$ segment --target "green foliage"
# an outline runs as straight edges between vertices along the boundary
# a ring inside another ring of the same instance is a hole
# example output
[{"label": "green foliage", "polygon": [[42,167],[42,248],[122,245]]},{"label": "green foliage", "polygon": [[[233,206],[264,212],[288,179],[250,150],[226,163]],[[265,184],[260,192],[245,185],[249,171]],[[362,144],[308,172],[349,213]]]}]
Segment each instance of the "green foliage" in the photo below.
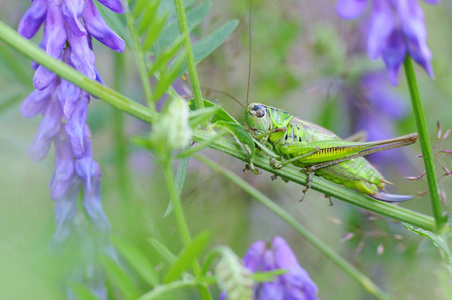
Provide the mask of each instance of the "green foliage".
[{"label": "green foliage", "polygon": [[[382,273],[379,279],[388,292],[403,296],[414,288],[415,296],[428,294],[442,285],[443,299],[451,298],[450,274],[438,271],[437,282],[425,282],[426,278],[419,269],[423,262],[436,266],[434,258],[416,252],[417,242],[407,238],[398,245],[386,245],[387,257],[360,253],[340,238],[352,231],[350,224],[332,225],[331,219],[341,220],[345,211],[356,208],[335,202],[331,209],[321,201],[296,202],[299,190],[293,191],[291,185],[266,184],[264,177],[246,178],[249,174],[236,175],[234,163],[221,156],[221,166],[198,154],[205,148],[217,149],[298,184],[304,184],[307,177],[292,165],[278,171],[269,166],[268,157],[276,155],[255,141],[248,132],[228,111],[208,100],[203,100],[204,108],[198,108],[193,99],[188,102],[189,111],[172,87],[174,80],[191,68],[186,62],[185,40],[189,34],[181,35],[174,2],[170,0],[153,1],[136,0],[131,2],[127,32],[124,16],[115,14],[99,4],[99,9],[111,28],[126,40],[128,46],[135,56],[116,72],[124,72],[124,91],[115,91],[61,68],[48,57],[36,55],[18,39],[10,46],[20,48],[38,62],[61,76],[69,78],[92,94],[139,119],[152,125],[150,131],[131,122],[119,125],[118,131],[140,133],[134,142],[150,152],[156,167],[139,162],[138,170],[126,171],[141,153],[135,148],[127,149],[121,170],[113,154],[118,146],[107,143],[112,122],[102,103],[92,101],[90,114],[99,120],[92,133],[104,173],[103,204],[114,226],[125,238],[111,238],[121,258],[119,262],[106,255],[100,258],[113,297],[124,299],[214,299],[218,290],[226,290],[230,299],[252,299],[253,280],[259,282],[272,280],[283,271],[250,274],[243,268],[239,256],[230,249],[243,252],[251,239],[279,234],[295,236],[293,230],[279,222],[283,220],[314,247],[297,247],[320,286],[322,298],[335,297],[346,291],[357,296],[347,298],[386,297],[364,273],[371,274],[377,269]],[[333,23],[328,26],[300,23],[298,10],[281,13],[286,3],[272,1],[260,3],[252,27],[254,39],[252,83],[255,93],[261,97],[288,107],[287,111],[298,110],[310,118],[325,107],[303,88],[290,95],[301,82],[310,87],[334,77],[350,81],[357,80],[363,71],[374,70],[375,66],[362,57],[351,57],[340,31]],[[9,257],[16,253],[18,264],[8,258],[1,261],[6,270],[15,268],[19,284],[9,286],[9,277],[15,277],[14,272],[5,272],[4,287],[19,293],[25,277],[35,278],[31,284],[51,287],[46,291],[55,291],[54,281],[62,279],[60,267],[41,261],[44,246],[35,241],[48,235],[51,205],[47,203],[48,194],[43,195],[41,173],[50,171],[47,164],[36,172],[24,160],[27,142],[17,137],[17,132],[0,126],[1,149],[10,149],[1,159],[7,171],[0,182],[15,183],[14,191],[8,184],[1,186],[5,199],[17,199],[17,190],[27,191],[27,202],[5,203],[0,210],[5,212],[0,224],[13,224],[16,232],[4,246]],[[405,208],[376,202],[326,180],[316,178],[313,187],[371,212],[407,222],[425,229],[419,229],[406,225],[407,229],[431,241],[439,249],[447,266],[451,269],[451,254],[447,233],[435,234],[433,218],[429,217],[430,208],[416,199]],[[188,28],[193,41],[193,54],[196,65],[214,52],[235,30],[239,21],[222,19],[222,14],[231,3],[184,1]],[[28,64],[17,58],[18,54],[3,46],[0,50],[0,111],[2,124],[13,124],[18,132],[25,131],[22,122],[17,122],[17,104],[31,88]],[[246,56],[248,35],[242,45],[234,44],[238,37],[234,36],[218,55],[229,59],[225,72],[215,70],[213,75],[203,68],[203,78],[211,77],[226,82],[227,89],[237,82],[237,74],[246,74],[248,66],[238,56]],[[339,121],[347,128],[349,121],[338,117],[344,108],[333,99],[325,108],[322,121],[332,126]],[[72,281],[67,284],[77,299],[99,299],[87,285]],[[441,96],[428,98],[431,118],[436,118],[435,104],[440,105],[442,113],[447,117],[449,98]],[[361,230],[364,237],[372,239],[374,232],[366,232],[367,228],[374,226],[360,212],[355,230]],[[194,154],[217,173],[225,174],[229,181],[221,181],[190,159]],[[144,92],[135,91],[135,76],[126,73],[137,60]],[[389,224],[379,235],[403,235],[400,226]],[[396,265],[410,276],[409,287],[403,288],[405,276],[394,274],[390,268]],[[274,213],[264,215],[250,203],[250,198],[254,198]],[[116,178],[117,172],[130,176],[129,192]],[[305,35],[314,38],[307,47],[295,53]],[[209,249],[212,245],[228,243],[231,247],[224,247],[213,255]],[[143,106],[122,94],[139,99],[146,98],[148,107]],[[168,94],[164,110],[155,103]],[[23,255],[24,244],[34,250],[32,256]],[[447,87],[447,77],[438,76],[439,86]],[[435,90],[435,83],[429,83],[422,88]],[[328,289],[332,285],[345,286],[342,290]],[[309,224],[313,231],[307,231],[300,222]],[[209,229],[192,239],[190,232],[200,232]],[[129,140],[125,136],[120,142],[125,148]],[[219,254],[221,258],[214,269],[212,265]],[[22,177],[13,181],[16,172],[22,172]],[[417,184],[408,188],[415,195]],[[342,254],[353,260],[353,264],[342,258]],[[199,143],[191,146],[189,136]],[[34,229],[23,234],[24,226]],[[17,156],[13,164],[8,160],[13,155]],[[0,36],[4,39],[6,30],[1,30]],[[175,176],[172,168],[179,164]],[[216,66],[221,63],[212,58]],[[333,261],[339,268],[331,267]]]},{"label": "green foliage", "polygon": [[134,299],[137,297],[138,293],[131,279],[127,273],[111,258],[105,255],[105,256],[100,257],[100,261],[105,272],[107,276],[114,286],[118,291],[124,299]]},{"label": "green foliage", "polygon": [[149,261],[145,254],[141,252],[141,250],[126,240],[114,237],[112,239],[116,248],[119,252],[143,279],[144,281],[152,287],[158,286],[158,279],[157,275],[154,270],[154,267]]},{"label": "green foliage", "polygon": [[153,238],[152,237],[149,241],[156,250],[161,256],[163,258],[164,258],[167,263],[172,264],[177,260],[177,256],[170,251],[166,246],[157,240]]},{"label": "green foliage", "polygon": [[195,261],[199,256],[205,249],[209,240],[210,234],[207,232],[203,232],[195,238],[193,240],[190,244],[185,247],[173,263],[165,276],[164,283],[167,284],[175,280],[181,276],[183,272],[187,271],[187,270]]},{"label": "green foliage", "polygon": [[100,298],[95,295],[92,290],[88,287],[84,285],[77,282],[69,282],[68,285],[76,297],[80,300],[100,300]]},{"label": "green foliage", "polygon": [[405,228],[421,236],[428,238],[440,251],[441,255],[443,258],[444,262],[448,269],[451,276],[452,276],[452,253],[449,247],[448,243],[448,239],[450,239],[450,229],[445,227],[445,231],[440,235],[434,233],[430,231],[425,230],[418,228],[414,228],[413,226],[404,223]]}]

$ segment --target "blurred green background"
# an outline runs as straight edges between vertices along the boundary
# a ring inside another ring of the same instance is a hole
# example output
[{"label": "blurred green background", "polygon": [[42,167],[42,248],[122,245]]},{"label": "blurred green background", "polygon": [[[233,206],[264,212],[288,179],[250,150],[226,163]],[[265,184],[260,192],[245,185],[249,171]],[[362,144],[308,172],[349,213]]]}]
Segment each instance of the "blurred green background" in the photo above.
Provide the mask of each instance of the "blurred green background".
[{"label": "blurred green background", "polygon": [[[351,89],[358,84],[361,70],[384,68],[382,61],[369,62],[365,54],[357,50],[361,47],[358,23],[342,21],[335,13],[335,1],[285,1],[254,1],[252,13],[252,54],[250,100],[274,106],[333,130],[342,137],[350,135],[355,128],[344,97],[344,86]],[[53,205],[47,186],[53,172],[53,150],[43,162],[35,163],[26,155],[41,118],[23,119],[19,110],[21,102],[32,90],[33,73],[29,60],[0,43],[0,196],[0,299],[61,299],[65,297],[65,281],[74,263],[70,251],[64,253],[54,250],[49,241],[54,230]],[[331,208],[323,195],[311,190],[303,203],[298,203],[302,187],[281,180],[271,181],[268,172],[258,176],[242,171],[244,163],[212,150],[204,150],[204,154],[231,169],[287,210],[320,238],[397,299],[444,299],[445,295],[440,279],[445,271],[435,247],[404,229],[403,225],[369,213],[334,199]],[[302,239],[294,230],[223,177],[191,158],[182,197],[189,224],[194,235],[208,229],[212,234],[211,245],[228,245],[241,256],[253,241],[280,235],[288,241],[302,265],[318,285],[320,299],[371,299],[361,286]],[[149,153],[132,145],[129,140],[135,135],[146,135],[149,129],[145,124],[126,116],[124,122],[127,144],[127,176],[120,176],[117,163],[118,151],[113,134],[115,110],[97,99],[91,99],[88,121],[93,133],[94,157],[101,165],[103,173],[102,199],[104,208],[111,223],[113,234],[125,238],[143,249],[157,268],[161,268],[161,259],[148,242],[149,237],[157,238],[177,254],[181,246],[173,216],[163,217],[169,198],[161,171]],[[239,19],[240,25],[221,47],[198,66],[201,86],[226,91],[245,103],[248,71],[248,1],[213,1],[210,13],[201,27],[196,29],[195,34],[201,37],[231,18]],[[448,34],[452,26],[450,2],[445,1],[436,7],[422,4],[426,17],[429,45],[432,51],[435,80],[431,80],[422,69],[416,66],[420,91],[433,145],[436,134],[436,122],[440,121],[443,129],[452,128],[452,36]],[[392,193],[415,194],[426,189],[425,179],[415,182],[407,181],[404,176],[417,176],[423,169],[419,145],[415,144],[396,153],[406,162],[403,168],[380,163],[375,165],[394,185]],[[127,69],[123,75],[122,92],[138,101],[143,101],[133,53],[128,48],[124,54]],[[95,41],[96,65],[107,85],[112,87],[114,54]],[[0,19],[14,28],[29,5],[27,1],[13,1],[1,0]],[[243,109],[225,96],[212,93],[205,97],[218,103],[243,123]],[[396,136],[416,131],[414,120],[409,109],[406,118],[394,122]],[[406,208],[431,215],[428,195],[402,204]],[[405,79],[401,69],[397,91],[410,106]],[[439,184],[446,194],[451,194],[451,178],[446,178]],[[180,294],[172,299],[188,299],[190,294]],[[450,211],[451,205],[446,202],[443,210]],[[450,139],[443,148],[452,149]]]}]

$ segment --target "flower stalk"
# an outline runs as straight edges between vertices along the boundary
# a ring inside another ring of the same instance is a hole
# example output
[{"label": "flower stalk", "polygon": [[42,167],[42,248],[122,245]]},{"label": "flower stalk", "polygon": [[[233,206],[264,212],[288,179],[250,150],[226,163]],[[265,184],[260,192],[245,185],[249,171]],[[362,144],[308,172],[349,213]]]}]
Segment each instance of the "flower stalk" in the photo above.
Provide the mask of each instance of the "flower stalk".
[{"label": "flower stalk", "polygon": [[195,64],[193,51],[189,33],[183,0],[174,0],[175,5],[176,9],[178,22],[181,35],[184,37],[184,46],[186,53],[186,59],[190,80],[195,101],[196,107],[199,109],[204,107],[203,99],[201,91],[198,77]]},{"label": "flower stalk", "polygon": [[420,97],[414,70],[412,64],[411,57],[407,55],[404,62],[405,72],[409,88],[411,99],[411,101],[418,131],[422,154],[424,162],[429,189],[429,193],[431,201],[431,205],[436,226],[436,232],[440,231],[445,221],[441,211],[441,204],[438,193],[437,180],[435,174],[435,168],[431,144],[426,124],[422,105]]}]

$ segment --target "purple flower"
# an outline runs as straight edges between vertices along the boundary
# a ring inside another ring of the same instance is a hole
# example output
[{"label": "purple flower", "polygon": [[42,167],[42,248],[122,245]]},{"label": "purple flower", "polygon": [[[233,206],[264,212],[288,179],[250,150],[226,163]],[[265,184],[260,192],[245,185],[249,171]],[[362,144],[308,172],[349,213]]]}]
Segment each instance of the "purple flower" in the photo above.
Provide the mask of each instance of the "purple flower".
[{"label": "purple flower", "polygon": [[263,241],[257,240],[248,250],[243,259],[243,265],[252,272],[263,271],[269,271],[277,269],[284,269],[288,271],[282,275],[277,276],[273,282],[266,282],[259,284],[255,287],[255,295],[254,299],[259,300],[304,300],[317,299],[317,293],[318,289],[316,285],[311,279],[308,274],[299,264],[293,252],[287,243],[282,237],[276,236],[268,245]]},{"label": "purple flower", "polygon": [[[30,156],[35,160],[45,159],[53,141],[55,148],[55,171],[50,182],[51,196],[55,203],[56,232],[54,238],[62,242],[69,233],[69,226],[77,210],[76,201],[83,187],[83,202],[86,213],[96,228],[103,232],[109,232],[110,226],[101,206],[101,173],[99,164],[94,161],[91,143],[91,134],[86,122],[88,105],[90,101],[90,95],[86,92],[42,66],[34,64],[36,70],[33,80],[35,90],[26,98],[21,107],[21,112],[26,119],[40,114],[44,115],[37,134],[30,148]],[[30,39],[36,34],[40,27],[44,25],[43,39],[40,46],[47,54],[66,63],[89,78],[103,83],[95,66],[95,56],[92,50],[92,36],[115,51],[123,52],[126,43],[109,28],[98,12],[92,0],[35,0],[20,21],[18,32],[26,38]],[[117,13],[124,13],[121,0],[99,0],[100,3]]]},{"label": "purple flower", "polygon": [[[339,0],[337,3],[337,13],[343,18],[347,20],[351,20],[360,16],[366,9],[369,6],[371,7],[369,32],[367,43],[367,51],[370,58],[375,59],[382,57],[388,71],[390,80],[393,85],[397,85],[397,75],[400,67],[404,60],[407,53],[419,64],[425,69],[429,76],[433,77],[433,71],[430,62],[432,55],[427,43],[427,32],[423,12],[417,0],[376,0],[369,4],[369,0]],[[439,2],[434,0],[424,1],[433,5]]]}]

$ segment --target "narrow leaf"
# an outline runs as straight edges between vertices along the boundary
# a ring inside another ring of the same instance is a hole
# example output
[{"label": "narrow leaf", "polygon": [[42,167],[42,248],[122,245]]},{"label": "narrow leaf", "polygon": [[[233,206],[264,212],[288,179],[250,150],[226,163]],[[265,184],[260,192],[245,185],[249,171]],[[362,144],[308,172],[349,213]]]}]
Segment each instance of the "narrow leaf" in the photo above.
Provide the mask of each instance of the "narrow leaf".
[{"label": "narrow leaf", "polygon": [[183,51],[180,56],[177,57],[175,62],[174,62],[170,68],[167,73],[162,73],[160,79],[156,85],[154,93],[153,98],[155,102],[157,101],[167,92],[169,87],[176,78],[178,77],[177,74],[178,71],[185,61],[185,59],[186,51]]},{"label": "narrow leaf", "polygon": [[[171,13],[169,14],[172,15],[176,13],[174,2],[173,0],[162,0],[162,2],[160,6],[159,13],[162,13],[167,10]],[[188,10],[190,6],[192,6],[195,1],[196,0],[183,0],[184,4],[185,10]],[[150,0],[146,0],[144,1],[148,1]]]},{"label": "narrow leaf", "polygon": [[[206,2],[198,5],[187,11],[186,16],[187,20],[187,24],[189,31],[193,30],[204,18],[207,14],[209,9],[212,3]],[[179,27],[176,19],[167,24],[163,30],[161,35],[158,40],[161,48],[163,49],[167,47],[175,41],[180,35]]]},{"label": "narrow leaf", "polygon": [[183,250],[174,263],[170,268],[165,277],[164,282],[167,284],[174,281],[178,278],[192,265],[195,260],[201,253],[207,245],[210,236],[208,232],[204,232],[199,235],[187,246]]},{"label": "narrow leaf", "polygon": [[225,128],[227,129],[235,136],[245,149],[251,160],[254,158],[255,152],[255,144],[253,139],[251,135],[242,125],[236,123],[221,121],[215,122],[215,126],[219,128]]},{"label": "narrow leaf", "polygon": [[437,235],[430,231],[424,230],[419,228],[415,228],[409,224],[403,223],[406,229],[407,229],[417,234],[428,238],[432,241],[434,245],[438,247],[446,257],[449,262],[452,262],[452,254],[446,242],[443,237]]},{"label": "narrow leaf", "polygon": [[90,288],[80,283],[71,281],[72,282],[68,282],[68,284],[70,288],[78,300],[100,300],[101,298],[96,295]]},{"label": "narrow leaf", "polygon": [[[238,20],[233,20],[228,22],[206,37],[205,37],[193,45],[193,52],[194,56],[195,64],[199,63],[221,45],[230,34],[231,34],[238,24]],[[187,72],[187,66],[185,62],[184,64],[176,76],[178,77]]]},{"label": "narrow leaf", "polygon": [[166,12],[163,16],[154,21],[153,25],[149,29],[147,34],[143,41],[142,46],[143,51],[147,51],[152,47],[159,37],[168,18],[168,13]]},{"label": "narrow leaf", "polygon": [[174,58],[177,52],[179,51],[184,40],[185,39],[181,37],[173,43],[170,48],[162,52],[158,55],[157,54],[156,60],[153,64],[148,73],[149,76],[153,75],[155,72],[159,71],[163,71],[162,68],[167,66],[166,65],[170,62],[170,60]]},{"label": "narrow leaf", "polygon": [[152,238],[148,240],[156,250],[168,263],[173,264],[176,260],[177,259],[176,255],[171,252],[168,248],[157,240],[153,238]]},{"label": "narrow leaf", "polygon": [[157,287],[145,294],[139,297],[138,300],[170,299],[168,298],[163,298],[163,296],[167,293],[171,292],[178,289],[191,287],[195,287],[199,284],[198,283],[194,281],[183,280],[179,281],[175,281],[169,284],[157,286]]},{"label": "narrow leaf", "polygon": [[111,237],[116,248],[120,253],[127,261],[130,265],[143,279],[147,283],[151,286],[154,287],[158,285],[158,279],[153,266],[148,259],[144,253],[142,252],[135,246],[126,240],[115,237]]},{"label": "narrow leaf", "polygon": [[[211,122],[214,123],[218,121],[223,121],[235,123],[239,124],[229,113],[219,106],[207,100],[204,100],[204,107],[208,108],[211,107],[217,107],[217,111],[216,112],[213,116]],[[195,111],[197,110],[194,101],[194,99],[192,99],[188,102],[190,110]]]},{"label": "narrow leaf", "polygon": [[205,122],[212,118],[214,114],[216,114],[220,107],[216,106],[212,106],[214,107],[206,107],[202,109],[197,109],[193,111],[190,112],[189,122],[191,127],[195,127],[200,124]]},{"label": "narrow leaf", "polygon": [[120,293],[125,299],[129,299],[136,298],[138,294],[131,280],[124,270],[122,270],[120,266],[118,266],[116,262],[107,256],[103,256],[99,259],[108,277],[112,283],[114,287],[116,287]]},{"label": "narrow leaf", "polygon": [[142,17],[139,22],[139,24],[137,30],[138,35],[142,36],[144,34],[152,27],[157,18],[158,14],[158,8],[160,4],[161,0],[156,0],[158,1],[150,1],[150,3],[146,8]]},{"label": "narrow leaf", "polygon": [[[188,167],[189,157],[185,157],[183,158],[182,158],[176,174],[175,181],[175,187],[178,195],[180,196],[185,180],[187,172]],[[168,204],[167,208],[164,214],[164,217],[166,217],[172,212],[173,208],[171,201],[169,201]],[[187,145],[186,150],[189,148]]]}]

